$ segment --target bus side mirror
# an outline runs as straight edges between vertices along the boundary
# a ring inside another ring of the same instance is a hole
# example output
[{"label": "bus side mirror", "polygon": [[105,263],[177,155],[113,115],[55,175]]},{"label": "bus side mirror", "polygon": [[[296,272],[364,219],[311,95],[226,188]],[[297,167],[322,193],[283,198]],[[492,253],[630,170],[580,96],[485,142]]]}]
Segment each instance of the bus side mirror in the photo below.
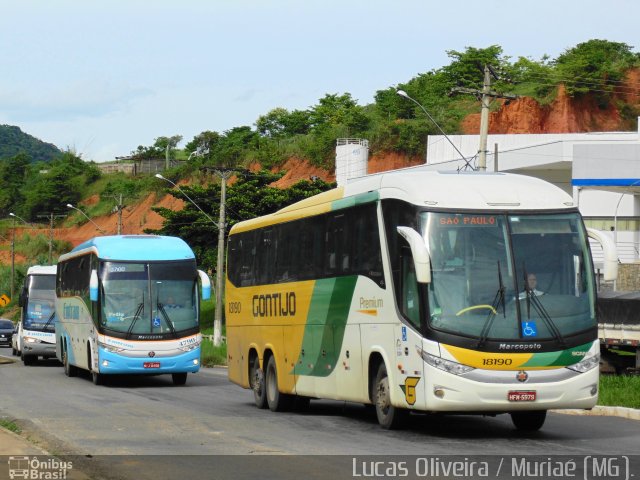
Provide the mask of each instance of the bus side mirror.
[{"label": "bus side mirror", "polygon": [[588,236],[599,242],[603,250],[604,264],[603,279],[606,281],[612,281],[617,279],[618,271],[618,260],[617,247],[615,243],[608,233],[587,227],[587,232]]},{"label": "bus side mirror", "polygon": [[431,283],[431,268],[429,254],[422,236],[416,231],[410,227],[398,226],[397,229],[398,233],[408,242],[411,250],[414,262],[416,275],[416,279],[418,283]]},{"label": "bus side mirror", "polygon": [[201,293],[202,300],[209,300],[211,297],[211,283],[209,278],[207,274],[201,270],[197,270],[201,281],[202,287],[202,295]]},{"label": "bus side mirror", "polygon": [[97,272],[94,268],[91,273],[89,286],[90,300],[94,302],[98,301],[98,292],[99,284]]},{"label": "bus side mirror", "polygon": [[25,293],[24,288],[20,293],[19,295],[18,304],[21,307],[25,307]]}]

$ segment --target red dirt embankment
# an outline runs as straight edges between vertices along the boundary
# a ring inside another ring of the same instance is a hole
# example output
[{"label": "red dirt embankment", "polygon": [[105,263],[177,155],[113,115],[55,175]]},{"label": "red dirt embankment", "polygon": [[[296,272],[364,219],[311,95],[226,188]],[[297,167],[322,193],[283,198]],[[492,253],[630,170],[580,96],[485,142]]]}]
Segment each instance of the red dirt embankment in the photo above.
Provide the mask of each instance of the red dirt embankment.
[{"label": "red dirt embankment", "polygon": [[[617,100],[634,107],[640,107],[640,69],[633,69],[627,72],[624,82],[614,87],[613,100],[605,107],[600,106],[595,95],[585,95],[574,99],[568,95],[564,86],[560,84],[555,100],[549,105],[540,105],[533,98],[523,97],[506,104],[503,102],[498,110],[490,113],[489,132],[497,134],[579,133],[601,131],[624,131],[632,128],[623,118],[617,106]],[[480,125],[480,113],[466,116],[461,125],[465,134],[478,134]]]}]

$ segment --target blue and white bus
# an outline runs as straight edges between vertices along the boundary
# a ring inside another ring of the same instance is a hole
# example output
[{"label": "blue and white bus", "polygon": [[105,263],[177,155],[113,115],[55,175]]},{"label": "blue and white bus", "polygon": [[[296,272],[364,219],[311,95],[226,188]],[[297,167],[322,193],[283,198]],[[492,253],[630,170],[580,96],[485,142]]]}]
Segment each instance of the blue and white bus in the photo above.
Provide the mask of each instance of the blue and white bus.
[{"label": "blue and white bus", "polygon": [[107,374],[172,374],[174,385],[184,385],[188,372],[195,373],[200,369],[200,348],[202,337],[200,331],[198,278],[201,282],[202,299],[210,299],[211,285],[208,276],[196,267],[195,255],[189,246],[180,238],[152,235],[125,235],[93,238],[60,257],[58,263],[56,286],[56,306],[58,321],[56,328],[56,356],[63,363],[66,376],[75,376],[79,369],[89,370],[95,384],[100,384]]},{"label": "blue and white bus", "polygon": [[19,299],[19,304],[22,308],[22,313],[13,347],[13,355],[20,355],[25,365],[32,365],[40,357],[45,359],[55,357],[55,298],[56,266],[38,266],[29,267]]}]

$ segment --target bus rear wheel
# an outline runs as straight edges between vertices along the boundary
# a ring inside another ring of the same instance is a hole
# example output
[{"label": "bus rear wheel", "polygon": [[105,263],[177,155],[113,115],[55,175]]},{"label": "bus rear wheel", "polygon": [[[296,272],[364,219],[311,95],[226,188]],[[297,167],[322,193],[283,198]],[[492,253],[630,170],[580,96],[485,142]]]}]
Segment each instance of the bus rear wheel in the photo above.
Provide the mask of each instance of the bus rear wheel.
[{"label": "bus rear wheel", "polygon": [[67,350],[66,347],[63,351],[63,358],[64,372],[66,376],[71,377],[75,377],[77,374],[77,370],[75,366],[71,365],[69,359]]},{"label": "bus rear wheel", "polygon": [[259,357],[255,356],[250,367],[249,378],[250,386],[253,391],[256,408],[263,409],[267,408],[266,392],[265,385],[264,374],[262,369],[260,369]]},{"label": "bus rear wheel", "polygon": [[172,374],[172,378],[173,384],[177,386],[181,386],[186,384],[187,376],[187,372],[182,372],[184,373],[174,373]]},{"label": "bus rear wheel", "polygon": [[269,358],[265,375],[265,386],[267,402],[270,410],[274,412],[288,410],[291,406],[293,396],[279,392],[278,387],[276,362],[274,355]]},{"label": "bus rear wheel", "polygon": [[408,412],[405,410],[391,405],[389,381],[385,364],[381,363],[378,369],[374,385],[374,398],[376,413],[379,424],[384,428],[388,430],[402,428],[405,424],[407,418]]},{"label": "bus rear wheel", "polygon": [[510,414],[513,423],[517,430],[527,432],[531,432],[539,430],[543,425],[546,419],[547,410],[543,410],[539,411],[534,411],[512,412]]}]

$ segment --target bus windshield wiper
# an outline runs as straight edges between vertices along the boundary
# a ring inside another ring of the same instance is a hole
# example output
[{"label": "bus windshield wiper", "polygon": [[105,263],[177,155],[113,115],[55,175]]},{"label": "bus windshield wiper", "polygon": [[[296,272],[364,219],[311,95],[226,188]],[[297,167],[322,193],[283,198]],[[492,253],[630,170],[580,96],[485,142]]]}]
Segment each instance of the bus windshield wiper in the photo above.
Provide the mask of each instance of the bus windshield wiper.
[{"label": "bus windshield wiper", "polygon": [[55,317],[56,312],[54,310],[49,317],[46,323],[45,324],[42,328],[43,331],[45,331]]},{"label": "bus windshield wiper", "polygon": [[494,319],[496,315],[498,305],[502,305],[503,315],[506,319],[505,292],[505,288],[501,274],[500,261],[497,262],[498,272],[498,277],[499,287],[496,293],[489,312],[482,329],[476,349],[477,348],[481,348],[485,344]]},{"label": "bus windshield wiper", "polygon": [[544,322],[549,330],[562,346],[566,346],[566,342],[562,334],[536,294],[533,289],[530,288],[528,282],[528,275],[523,264],[523,270],[525,282],[525,293],[527,305],[527,318],[531,319],[531,305],[533,305],[534,309]]},{"label": "bus windshield wiper", "polygon": [[162,303],[158,302],[157,303],[157,307],[163,316],[174,338],[178,338],[177,333],[175,329],[172,321],[169,316],[166,312]]},{"label": "bus windshield wiper", "polygon": [[129,327],[127,331],[126,338],[130,338],[130,336],[134,327],[136,322],[140,316],[141,312],[143,311],[144,305],[144,298],[143,300],[138,306],[135,313],[130,326]]},{"label": "bus windshield wiper", "polygon": [[[548,313],[540,300],[533,291],[530,291],[527,298],[530,298],[530,302],[533,306],[535,310],[545,323],[552,334],[558,340],[562,346],[566,345],[565,339],[553,320]],[[528,311],[529,319],[530,316]]]}]

